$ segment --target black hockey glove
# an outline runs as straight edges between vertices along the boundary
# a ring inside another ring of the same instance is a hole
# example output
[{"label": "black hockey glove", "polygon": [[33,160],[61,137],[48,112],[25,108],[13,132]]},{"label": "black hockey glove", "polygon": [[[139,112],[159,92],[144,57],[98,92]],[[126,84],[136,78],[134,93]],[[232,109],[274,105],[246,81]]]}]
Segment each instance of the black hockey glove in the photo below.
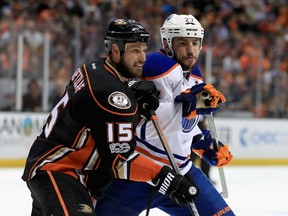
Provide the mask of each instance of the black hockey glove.
[{"label": "black hockey glove", "polygon": [[179,204],[187,204],[187,202],[191,202],[191,201],[195,200],[196,197],[198,193],[198,188],[194,185],[192,181],[185,177],[181,175],[175,173],[172,169],[167,166],[164,166],[159,173],[157,177],[152,180],[152,183],[155,184],[157,189],[159,193],[166,195],[173,201]]},{"label": "black hockey glove", "polygon": [[151,117],[150,110],[154,110],[154,111],[158,108],[159,104],[159,97],[160,93],[156,88],[153,82],[151,81],[136,81],[130,87],[134,93],[138,104],[139,110],[140,115],[144,116],[148,121]]}]

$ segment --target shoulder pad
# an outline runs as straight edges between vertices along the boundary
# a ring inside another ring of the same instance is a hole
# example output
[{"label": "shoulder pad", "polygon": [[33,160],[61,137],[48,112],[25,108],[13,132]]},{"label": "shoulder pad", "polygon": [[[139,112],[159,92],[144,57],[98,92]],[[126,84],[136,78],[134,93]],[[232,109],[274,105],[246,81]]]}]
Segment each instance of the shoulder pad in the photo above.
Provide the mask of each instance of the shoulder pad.
[{"label": "shoulder pad", "polygon": [[165,73],[171,69],[174,65],[178,64],[176,61],[163,54],[159,52],[153,52],[155,53],[151,53],[146,56],[146,63],[144,64],[142,77],[151,77],[158,76]]}]

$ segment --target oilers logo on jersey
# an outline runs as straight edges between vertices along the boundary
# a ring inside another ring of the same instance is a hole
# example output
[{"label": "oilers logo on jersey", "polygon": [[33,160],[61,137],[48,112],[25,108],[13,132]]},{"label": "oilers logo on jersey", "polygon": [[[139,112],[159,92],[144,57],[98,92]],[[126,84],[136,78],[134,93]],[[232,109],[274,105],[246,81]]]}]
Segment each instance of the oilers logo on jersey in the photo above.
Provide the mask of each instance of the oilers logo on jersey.
[{"label": "oilers logo on jersey", "polygon": [[185,133],[189,133],[195,126],[196,125],[197,125],[199,117],[198,116],[195,118],[188,119],[184,117],[182,119],[181,125],[182,123],[182,131]]}]

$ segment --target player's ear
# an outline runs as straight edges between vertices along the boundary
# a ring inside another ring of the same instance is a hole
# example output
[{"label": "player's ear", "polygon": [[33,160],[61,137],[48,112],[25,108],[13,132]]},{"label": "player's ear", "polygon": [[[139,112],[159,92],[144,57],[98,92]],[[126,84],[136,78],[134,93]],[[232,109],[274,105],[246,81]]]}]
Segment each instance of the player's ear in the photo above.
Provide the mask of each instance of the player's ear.
[{"label": "player's ear", "polygon": [[112,52],[116,54],[120,54],[120,52],[119,48],[117,44],[112,44],[111,48]]},{"label": "player's ear", "polygon": [[171,48],[170,48],[166,39],[164,37],[163,42],[163,48],[167,54],[168,56],[172,56]]},{"label": "player's ear", "polygon": [[112,44],[111,49],[112,56],[113,60],[115,63],[119,63],[120,61],[120,50],[117,44]]},{"label": "player's ear", "polygon": [[163,48],[166,52],[169,48],[169,46],[167,41],[164,37],[163,42]]}]

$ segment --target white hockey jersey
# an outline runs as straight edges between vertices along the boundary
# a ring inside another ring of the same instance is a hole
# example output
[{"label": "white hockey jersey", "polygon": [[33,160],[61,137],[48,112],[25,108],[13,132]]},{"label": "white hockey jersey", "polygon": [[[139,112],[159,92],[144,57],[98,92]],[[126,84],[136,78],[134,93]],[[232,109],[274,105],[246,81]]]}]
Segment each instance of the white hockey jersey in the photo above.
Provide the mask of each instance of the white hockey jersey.
[{"label": "white hockey jersey", "polygon": [[[193,137],[201,132],[197,125],[199,119],[199,115],[194,119],[182,118],[182,103],[175,103],[174,100],[177,95],[196,84],[204,82],[197,66],[192,70],[187,78],[184,78],[181,66],[174,60],[159,52],[155,52],[147,55],[147,59],[143,69],[143,78],[146,80],[152,80],[157,88],[160,92],[159,107],[156,111],[160,125],[164,133],[172,151],[176,161],[183,175],[186,174],[191,167],[192,161],[190,160],[191,148]],[[137,128],[137,151],[152,159],[157,163],[161,165],[170,165],[170,163],[155,129],[151,121],[142,120]]]}]

